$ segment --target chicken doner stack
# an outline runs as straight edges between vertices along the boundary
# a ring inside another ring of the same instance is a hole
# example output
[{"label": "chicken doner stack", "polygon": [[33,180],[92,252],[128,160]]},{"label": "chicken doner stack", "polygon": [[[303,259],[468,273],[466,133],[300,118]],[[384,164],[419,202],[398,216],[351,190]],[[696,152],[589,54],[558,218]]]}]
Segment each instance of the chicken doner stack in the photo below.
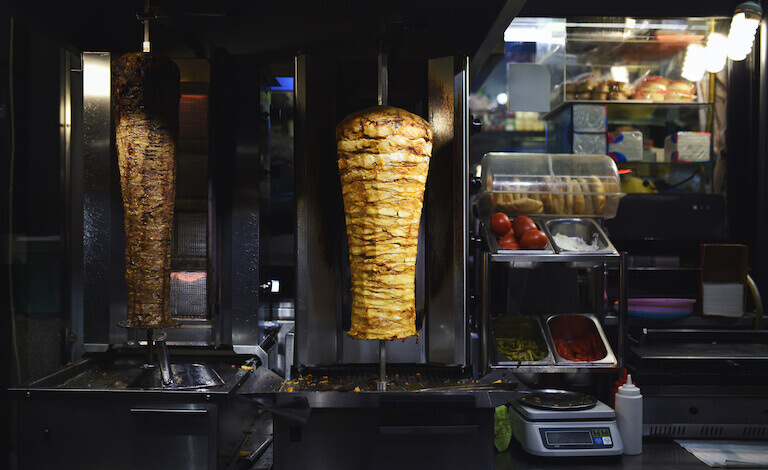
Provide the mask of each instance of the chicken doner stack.
[{"label": "chicken doner stack", "polygon": [[347,230],[353,298],[349,336],[358,339],[381,340],[403,339],[416,334],[415,317],[415,267],[419,226],[432,146],[432,129],[423,118],[399,108],[384,106],[377,106],[348,115],[336,128],[337,149]]},{"label": "chicken doner stack", "polygon": [[119,168],[124,211],[124,223],[126,239],[126,273],[128,300],[128,318],[121,326],[137,328],[160,328],[179,324],[171,316],[169,307],[171,239],[175,198],[176,160],[176,145],[178,133],[178,108],[180,96],[180,79],[178,67],[169,59],[159,54],[138,52],[124,55],[113,63],[114,110]]}]

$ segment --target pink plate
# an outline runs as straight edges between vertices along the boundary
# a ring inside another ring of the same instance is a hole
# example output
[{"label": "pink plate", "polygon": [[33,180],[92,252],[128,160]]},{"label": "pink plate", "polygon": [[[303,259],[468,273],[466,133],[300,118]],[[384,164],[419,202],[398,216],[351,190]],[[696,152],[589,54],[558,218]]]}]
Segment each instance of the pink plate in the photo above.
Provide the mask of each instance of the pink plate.
[{"label": "pink plate", "polygon": [[673,298],[630,298],[628,301],[628,305],[632,306],[655,307],[666,307],[677,308],[686,307],[691,308],[695,303],[697,299]]},{"label": "pink plate", "polygon": [[679,313],[692,312],[692,306],[682,307],[660,307],[638,306],[634,305],[627,308],[633,311],[639,312],[656,313]]}]

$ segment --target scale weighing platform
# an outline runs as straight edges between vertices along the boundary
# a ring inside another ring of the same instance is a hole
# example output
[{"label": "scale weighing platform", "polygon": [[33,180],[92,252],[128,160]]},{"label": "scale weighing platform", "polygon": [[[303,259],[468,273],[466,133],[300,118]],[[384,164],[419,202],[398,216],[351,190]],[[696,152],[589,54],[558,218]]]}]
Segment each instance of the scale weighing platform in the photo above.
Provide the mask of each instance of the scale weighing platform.
[{"label": "scale weighing platform", "polygon": [[521,444],[524,450],[534,455],[545,456],[606,456],[623,454],[623,445],[615,420],[615,413],[612,408],[588,395],[578,393],[553,390],[538,390],[515,401],[509,410],[513,434]]}]

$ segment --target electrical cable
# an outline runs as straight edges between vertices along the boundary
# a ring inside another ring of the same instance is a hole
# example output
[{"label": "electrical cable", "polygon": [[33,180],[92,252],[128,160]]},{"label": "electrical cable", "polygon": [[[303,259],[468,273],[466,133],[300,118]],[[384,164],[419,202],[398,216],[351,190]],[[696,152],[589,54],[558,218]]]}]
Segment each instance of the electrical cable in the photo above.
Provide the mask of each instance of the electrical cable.
[{"label": "electrical cable", "polygon": [[16,368],[17,383],[21,383],[21,366],[18,347],[14,298],[13,271],[13,205],[14,183],[15,151],[15,123],[14,100],[13,73],[14,29],[14,18],[10,17],[10,24],[9,51],[9,115],[10,127],[9,178],[8,219],[8,278],[11,330],[12,352]]},{"label": "electrical cable", "polygon": [[677,183],[671,185],[663,189],[672,189],[681,186],[694,178],[701,173],[701,170],[697,169],[690,176],[683,180]]}]

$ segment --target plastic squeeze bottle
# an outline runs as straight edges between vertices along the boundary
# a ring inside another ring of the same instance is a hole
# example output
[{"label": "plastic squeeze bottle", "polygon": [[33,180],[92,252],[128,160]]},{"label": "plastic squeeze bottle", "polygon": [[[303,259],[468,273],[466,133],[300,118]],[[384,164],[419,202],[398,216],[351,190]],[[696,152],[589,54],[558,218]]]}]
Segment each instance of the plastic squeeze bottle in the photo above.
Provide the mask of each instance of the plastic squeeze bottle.
[{"label": "plastic squeeze bottle", "polygon": [[642,453],[642,442],[643,410],[642,396],[639,388],[632,383],[631,374],[628,373],[626,383],[619,387],[615,396],[615,408],[617,425],[624,445],[624,453],[628,455],[636,455]]}]

